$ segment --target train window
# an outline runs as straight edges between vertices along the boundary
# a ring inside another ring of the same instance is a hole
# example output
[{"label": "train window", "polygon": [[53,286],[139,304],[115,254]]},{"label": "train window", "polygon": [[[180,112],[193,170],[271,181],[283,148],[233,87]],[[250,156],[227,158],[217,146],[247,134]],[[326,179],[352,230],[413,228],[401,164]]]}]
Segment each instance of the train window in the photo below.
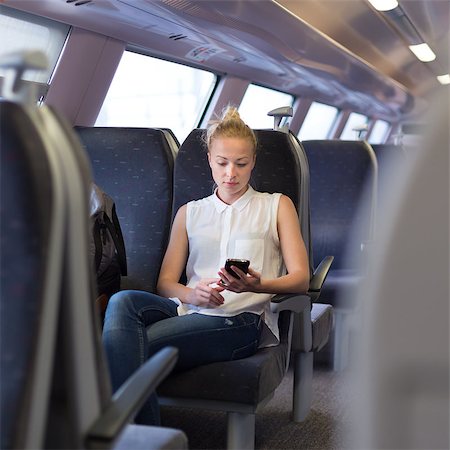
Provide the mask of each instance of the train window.
[{"label": "train window", "polygon": [[359,135],[358,131],[355,131],[354,128],[358,128],[362,127],[368,123],[368,117],[364,115],[358,113],[352,112],[349,117],[341,134],[340,139],[343,140],[359,140]]},{"label": "train window", "polygon": [[[60,56],[70,30],[69,26],[50,20],[3,6],[0,13],[0,41],[2,44],[0,54],[6,54],[23,51],[36,50],[40,50],[45,53],[48,60],[48,68],[44,71],[25,71],[22,78],[27,81],[32,82],[37,88],[37,101],[45,94],[53,72]],[[0,71],[0,85],[5,75],[4,71]]]},{"label": "train window", "polygon": [[297,137],[301,140],[325,139],[329,136],[338,115],[339,111],[336,107],[316,102],[313,102],[309,108]]},{"label": "train window", "polygon": [[239,112],[245,122],[252,128],[273,128],[274,119],[266,114],[273,109],[284,106],[292,106],[295,98],[291,95],[278,91],[252,84],[250,84],[247,89],[239,107]]},{"label": "train window", "polygon": [[387,122],[383,120],[377,120],[374,125],[369,137],[368,142],[372,144],[381,144],[385,142],[388,132],[390,129],[390,124]]},{"label": "train window", "polygon": [[125,50],[96,122],[94,126],[164,127],[171,128],[181,143],[191,130],[198,126],[199,121],[217,81],[217,77],[209,72],[137,53]]}]

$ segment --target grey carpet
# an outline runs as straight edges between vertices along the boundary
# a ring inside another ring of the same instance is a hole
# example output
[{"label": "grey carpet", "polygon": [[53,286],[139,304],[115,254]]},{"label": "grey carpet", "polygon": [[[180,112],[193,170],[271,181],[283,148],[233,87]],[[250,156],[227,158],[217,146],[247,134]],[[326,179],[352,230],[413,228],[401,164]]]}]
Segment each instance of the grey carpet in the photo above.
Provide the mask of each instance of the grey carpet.
[{"label": "grey carpet", "polygon": [[[256,432],[255,449],[341,449],[346,447],[345,443],[346,429],[349,417],[348,398],[346,391],[348,387],[346,372],[339,374],[322,365],[314,368],[313,389],[313,398],[311,411],[304,423],[295,423],[290,420],[290,414],[292,406],[292,374],[290,370],[276,392],[274,397],[256,417]],[[167,407],[162,410],[163,425],[182,429],[188,436],[190,449],[222,449],[226,447],[226,417],[225,413]]]}]

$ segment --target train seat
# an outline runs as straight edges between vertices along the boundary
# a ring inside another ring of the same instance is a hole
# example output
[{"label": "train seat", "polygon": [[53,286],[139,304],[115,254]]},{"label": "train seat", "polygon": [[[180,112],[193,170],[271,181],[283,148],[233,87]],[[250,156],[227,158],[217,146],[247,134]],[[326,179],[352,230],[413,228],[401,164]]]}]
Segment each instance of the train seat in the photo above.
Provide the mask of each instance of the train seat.
[{"label": "train seat", "polygon": [[[348,359],[348,341],[358,303],[354,293],[365,274],[366,256],[374,235],[376,202],[377,196],[377,161],[373,150],[365,141],[312,140],[302,142],[307,155],[310,169],[310,193],[311,227],[314,231],[312,246],[315,260],[320,260],[326,255],[332,254],[335,258],[333,264],[322,290],[321,300],[333,305],[335,314],[335,327],[330,344],[330,350],[334,369],[339,370],[344,368]],[[367,208],[357,208],[363,202]]]},{"label": "train seat", "polygon": [[349,448],[381,449],[420,448],[449,449],[450,445],[449,425],[450,421],[450,401],[449,276],[450,187],[449,182],[449,114],[450,96],[448,92],[439,94],[439,101],[432,102],[433,108],[425,116],[427,131],[421,139],[421,149],[395,172],[395,177],[386,180],[387,186],[382,200],[384,215],[377,228],[377,244],[371,257],[371,270],[362,288],[365,292],[363,316],[365,325],[358,337],[357,349],[359,357],[354,380],[355,397],[353,435]]},{"label": "train seat", "polygon": [[155,292],[159,270],[168,240],[170,231],[172,210],[173,174],[174,152],[166,138],[166,132],[158,129],[108,127],[75,127],[78,135],[91,161],[94,181],[114,199],[123,233],[127,255],[128,275],[122,278],[121,289],[135,289]]},{"label": "train seat", "polygon": [[[177,356],[176,349],[165,348],[150,360],[112,397],[93,301],[93,279],[88,258],[88,187],[90,183],[89,164],[72,130],[52,109],[43,107],[38,110],[3,101],[1,106],[2,234],[1,246],[2,264],[1,306],[2,334],[2,448],[117,448],[146,448],[151,441],[153,448],[187,448],[187,439],[181,431],[156,427],[137,427],[128,423],[147,397],[174,366]],[[27,328],[19,327],[26,316]]]},{"label": "train seat", "polygon": [[173,367],[177,357],[177,349],[165,348],[151,359],[112,397],[94,306],[94,284],[88,249],[90,165],[71,127],[52,108],[35,106],[33,94],[20,78],[25,70],[45,68],[46,62],[41,52],[23,52],[3,56],[0,65],[6,74],[6,85],[14,90],[3,89],[0,105],[1,193],[1,355],[2,380],[1,387],[1,448],[114,448],[117,442],[127,448],[136,443],[142,448],[150,442],[158,442],[161,448],[187,448],[186,436],[180,431],[146,427],[141,428],[139,442],[129,437],[132,427],[129,422],[149,395]]},{"label": "train seat", "polygon": [[46,151],[45,145],[30,116],[24,112],[22,106],[11,102],[0,101],[1,199],[0,219],[1,229],[0,251],[1,263],[0,325],[1,359],[1,423],[1,448],[38,448],[43,439],[45,422],[41,416],[47,407],[50,387],[50,368],[52,364],[52,352],[45,344],[51,347],[55,341],[55,318],[59,307],[62,272],[65,207],[62,196],[64,186]]},{"label": "train seat", "polygon": [[[288,368],[292,349],[294,356],[293,416],[296,421],[304,420],[310,409],[313,353],[326,343],[332,324],[332,308],[328,305],[313,306],[311,313],[311,303],[320,293],[321,286],[333,258],[325,258],[312,278],[313,290],[307,295],[293,296],[285,302],[274,299],[272,303],[273,308],[280,311],[280,346],[261,349],[251,357],[236,361],[213,363],[182,372],[171,374],[160,386],[157,391],[162,405],[193,407],[225,411],[228,418],[228,448],[254,448],[255,415],[272,397]],[[298,208],[301,201],[300,181],[301,173],[297,154],[290,144],[289,136],[285,133],[266,130],[256,130],[259,151],[252,179],[256,189],[268,192],[282,192],[290,196]],[[174,181],[174,211],[188,201],[210,195],[213,191],[213,182],[202,139],[203,130],[192,131],[181,146],[175,162]],[[308,214],[303,220],[310,220]],[[219,388],[216,380],[221,380]],[[298,314],[290,314],[292,310]],[[295,337],[293,342],[292,331]]]}]

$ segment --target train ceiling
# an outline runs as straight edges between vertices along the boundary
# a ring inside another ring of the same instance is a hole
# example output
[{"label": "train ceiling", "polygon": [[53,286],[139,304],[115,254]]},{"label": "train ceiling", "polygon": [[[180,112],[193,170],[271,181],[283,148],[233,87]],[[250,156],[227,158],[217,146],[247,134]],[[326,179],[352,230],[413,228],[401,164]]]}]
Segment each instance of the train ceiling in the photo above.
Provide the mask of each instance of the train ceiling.
[{"label": "train ceiling", "polygon": [[[378,12],[365,0],[360,1],[350,0],[276,0],[283,6],[375,67],[382,73],[407,87],[414,95],[427,96],[435,91],[438,86],[436,76],[449,72],[449,48],[450,0],[399,0],[401,11],[395,14]],[[418,44],[417,38],[422,38],[437,54],[436,60],[429,63],[421,63],[408,48],[408,44]]]},{"label": "train ceiling", "polygon": [[426,100],[430,100],[439,89],[449,89],[437,83],[435,71],[449,70],[448,49],[450,3],[446,0],[399,0],[403,8],[427,42],[438,54],[439,67],[419,62],[408,48],[406,39],[384,14],[374,10],[366,0],[79,0],[3,0],[3,4],[41,15],[118,39],[146,49],[157,55],[170,55],[173,59],[251,79],[261,84],[278,88],[297,95],[311,95],[318,99],[352,107],[382,117],[392,117],[412,113],[420,113]]}]

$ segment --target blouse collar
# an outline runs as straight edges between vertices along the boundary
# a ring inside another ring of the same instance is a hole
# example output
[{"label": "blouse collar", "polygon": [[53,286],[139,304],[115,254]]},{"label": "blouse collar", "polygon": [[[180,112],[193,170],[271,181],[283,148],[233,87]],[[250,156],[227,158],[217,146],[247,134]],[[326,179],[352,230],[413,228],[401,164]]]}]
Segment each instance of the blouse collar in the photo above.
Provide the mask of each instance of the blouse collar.
[{"label": "blouse collar", "polygon": [[249,185],[247,190],[240,198],[230,205],[227,204],[220,199],[217,194],[217,187],[214,191],[214,193],[211,197],[214,204],[216,208],[217,212],[221,213],[227,208],[231,207],[236,209],[242,211],[248,203],[253,195],[257,192]]}]

